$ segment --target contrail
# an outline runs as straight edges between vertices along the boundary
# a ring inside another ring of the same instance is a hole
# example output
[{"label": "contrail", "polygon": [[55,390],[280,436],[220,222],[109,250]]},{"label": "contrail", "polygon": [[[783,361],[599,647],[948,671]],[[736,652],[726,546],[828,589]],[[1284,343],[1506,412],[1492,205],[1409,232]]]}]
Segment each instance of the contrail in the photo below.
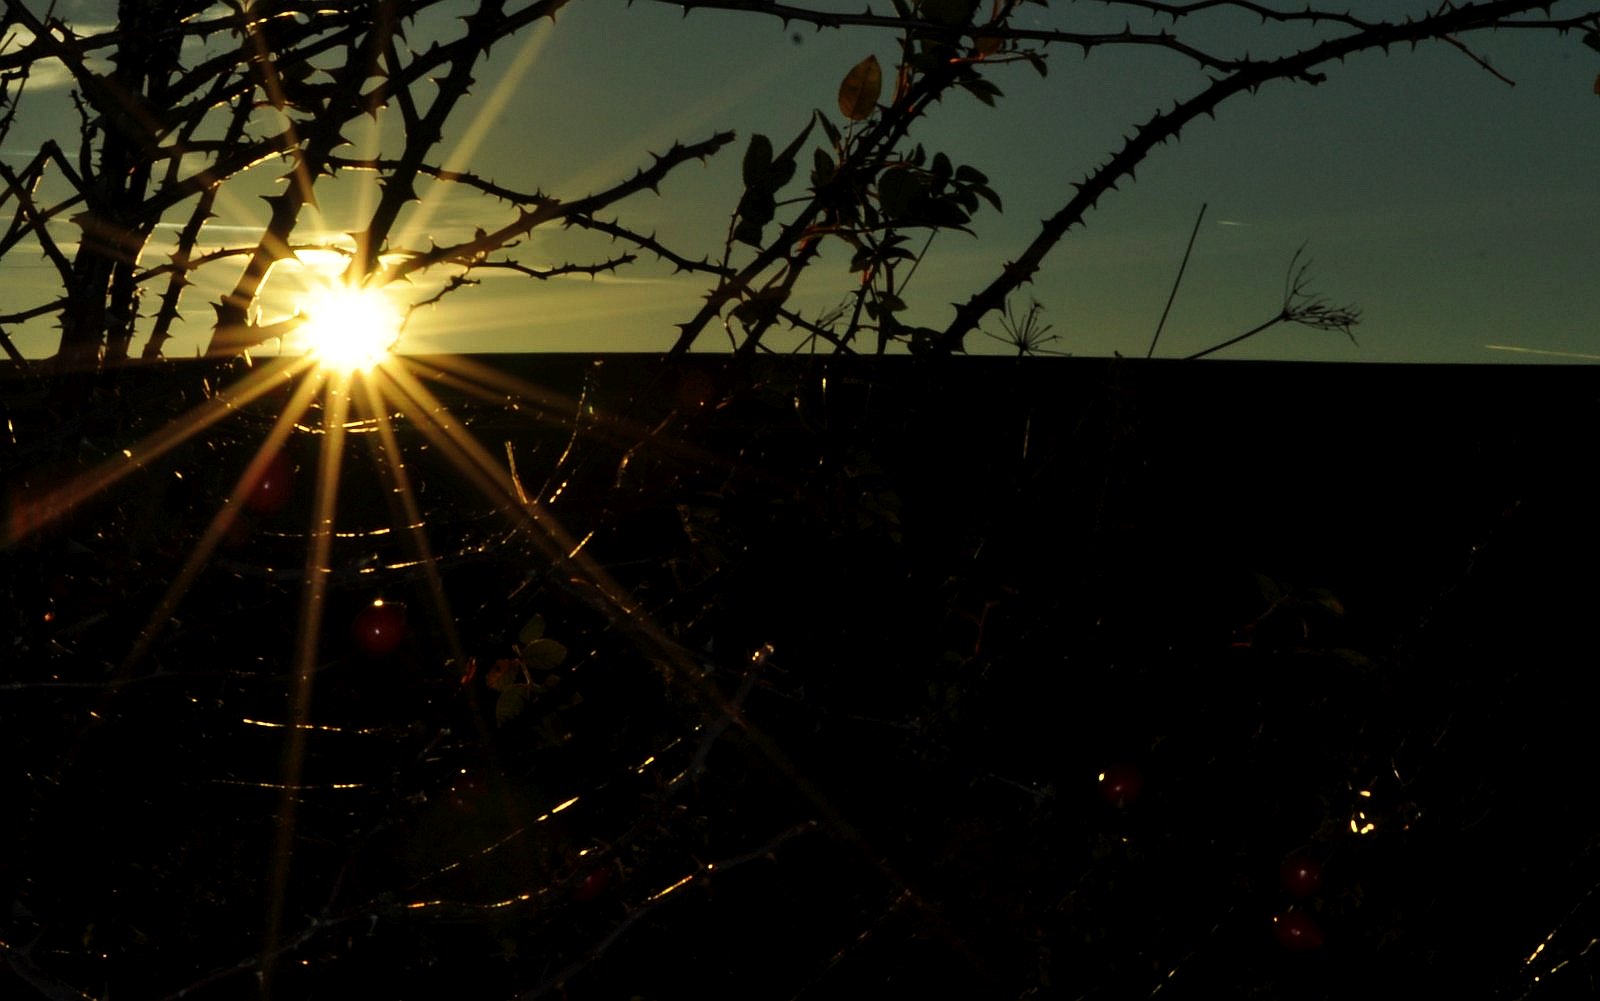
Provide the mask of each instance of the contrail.
[{"label": "contrail", "polygon": [[1600,361],[1600,355],[1584,353],[1556,351],[1517,346],[1490,344],[1484,346],[1486,349],[1576,359]]}]

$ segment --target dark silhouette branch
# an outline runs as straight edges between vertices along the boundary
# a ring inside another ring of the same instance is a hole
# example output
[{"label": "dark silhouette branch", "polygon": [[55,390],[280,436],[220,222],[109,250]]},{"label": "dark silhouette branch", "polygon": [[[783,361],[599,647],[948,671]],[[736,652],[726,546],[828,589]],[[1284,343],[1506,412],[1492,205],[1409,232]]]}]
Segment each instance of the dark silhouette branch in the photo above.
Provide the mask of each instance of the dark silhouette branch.
[{"label": "dark silhouette branch", "polygon": [[1325,78],[1316,67],[1371,49],[1386,50],[1395,44],[1413,44],[1467,31],[1495,26],[1511,15],[1545,7],[1541,0],[1499,0],[1444,9],[1439,14],[1411,21],[1365,25],[1352,35],[1318,44],[1291,56],[1255,63],[1214,81],[1205,90],[1144,122],[1108,161],[1074,186],[1076,194],[1054,215],[1044,221],[1041,232],[1015,261],[1009,262],[989,284],[957,307],[956,316],[939,335],[938,348],[945,352],[960,350],[965,338],[987,314],[1002,307],[1008,296],[1036,273],[1044,259],[1073,226],[1082,224],[1089,211],[1124,179],[1132,179],[1138,166],[1159,146],[1174,138],[1190,123],[1202,115],[1211,116],[1224,101],[1241,94],[1252,93],[1268,83],[1286,80],[1317,84]]},{"label": "dark silhouette branch", "polygon": [[1335,331],[1343,334],[1355,344],[1352,328],[1359,322],[1359,311],[1352,307],[1329,306],[1323,297],[1308,291],[1309,260],[1301,264],[1302,247],[1293,255],[1285,279],[1285,290],[1279,312],[1268,320],[1242,333],[1194,354],[1187,356],[1187,360],[1195,360],[1240,343],[1279,324],[1290,323],[1309,327],[1313,329]]}]

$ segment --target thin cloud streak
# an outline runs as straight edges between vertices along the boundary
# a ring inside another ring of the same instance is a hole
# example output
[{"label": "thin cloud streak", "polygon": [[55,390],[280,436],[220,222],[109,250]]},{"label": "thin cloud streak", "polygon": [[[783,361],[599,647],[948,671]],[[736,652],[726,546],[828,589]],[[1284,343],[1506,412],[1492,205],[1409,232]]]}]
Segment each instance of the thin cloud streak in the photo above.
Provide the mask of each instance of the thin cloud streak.
[{"label": "thin cloud streak", "polygon": [[1501,351],[1580,360],[1600,361],[1600,354],[1559,351],[1508,345],[1489,344],[1483,346],[1489,350]]}]

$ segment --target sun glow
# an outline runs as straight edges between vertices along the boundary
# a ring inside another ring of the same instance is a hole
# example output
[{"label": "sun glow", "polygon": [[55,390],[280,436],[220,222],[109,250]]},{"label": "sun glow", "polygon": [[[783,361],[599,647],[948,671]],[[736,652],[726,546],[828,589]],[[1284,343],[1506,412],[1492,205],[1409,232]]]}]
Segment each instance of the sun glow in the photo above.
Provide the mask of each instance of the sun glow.
[{"label": "sun glow", "polygon": [[386,358],[399,338],[403,320],[399,311],[381,290],[335,284],[309,292],[300,305],[305,321],[298,331],[298,338],[322,367],[344,375],[368,371]]}]

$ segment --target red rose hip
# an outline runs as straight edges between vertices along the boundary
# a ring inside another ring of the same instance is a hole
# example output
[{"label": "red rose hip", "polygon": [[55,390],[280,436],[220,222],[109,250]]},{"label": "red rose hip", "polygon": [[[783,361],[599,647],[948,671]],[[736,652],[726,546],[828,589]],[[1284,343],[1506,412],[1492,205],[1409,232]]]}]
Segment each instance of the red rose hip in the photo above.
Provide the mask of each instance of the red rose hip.
[{"label": "red rose hip", "polygon": [[1119,808],[1126,807],[1137,799],[1142,790],[1143,782],[1142,774],[1136,766],[1126,763],[1117,763],[1106,768],[1098,777],[1098,786],[1103,797],[1112,805]]},{"label": "red rose hip", "polygon": [[1310,914],[1299,910],[1291,910],[1276,915],[1272,918],[1274,935],[1282,947],[1291,951],[1301,952],[1314,950],[1324,945],[1324,936],[1318,924]]},{"label": "red rose hip", "polygon": [[406,620],[404,607],[378,599],[364,608],[356,615],[353,627],[354,638],[358,646],[366,653],[373,656],[381,656],[391,653],[400,646],[406,635]]}]

